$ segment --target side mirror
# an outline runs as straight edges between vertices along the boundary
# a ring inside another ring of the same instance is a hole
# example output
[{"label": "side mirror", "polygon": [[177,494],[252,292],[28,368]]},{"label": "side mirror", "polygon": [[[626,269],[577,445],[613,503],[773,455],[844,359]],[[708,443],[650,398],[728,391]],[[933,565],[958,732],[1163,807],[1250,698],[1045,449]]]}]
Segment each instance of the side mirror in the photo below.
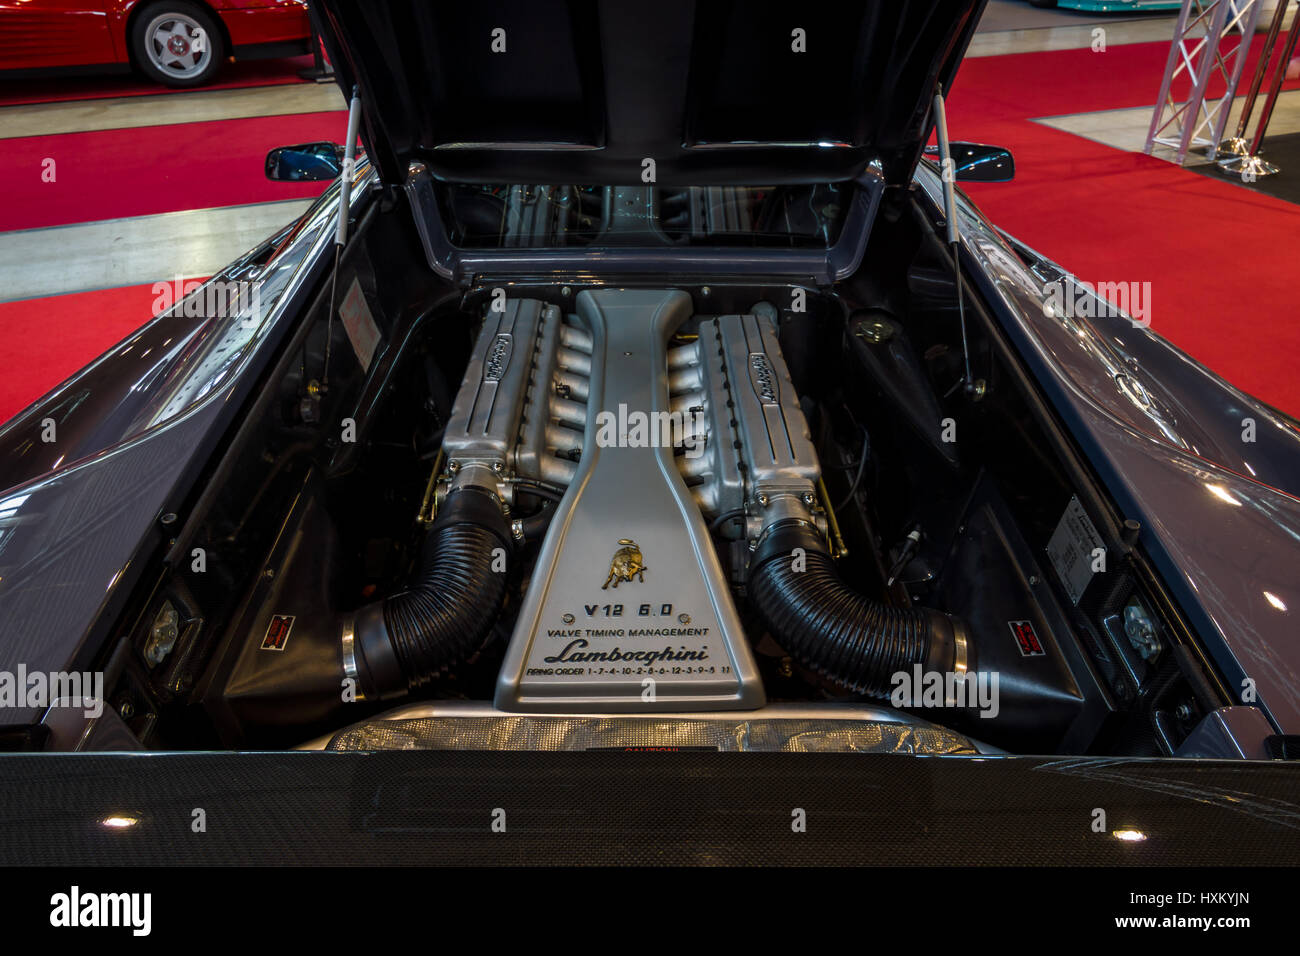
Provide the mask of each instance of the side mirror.
[{"label": "side mirror", "polygon": [[[959,182],[1003,182],[1013,180],[1015,172],[1014,160],[1009,150],[996,146],[964,142],[954,142],[949,145],[955,169],[955,179]],[[927,158],[938,161],[938,147],[928,146],[925,151]]]},{"label": "side mirror", "polygon": [[265,172],[267,179],[274,181],[298,182],[307,181],[327,181],[335,179],[341,174],[345,147],[331,142],[316,142],[276,148],[267,153]]}]

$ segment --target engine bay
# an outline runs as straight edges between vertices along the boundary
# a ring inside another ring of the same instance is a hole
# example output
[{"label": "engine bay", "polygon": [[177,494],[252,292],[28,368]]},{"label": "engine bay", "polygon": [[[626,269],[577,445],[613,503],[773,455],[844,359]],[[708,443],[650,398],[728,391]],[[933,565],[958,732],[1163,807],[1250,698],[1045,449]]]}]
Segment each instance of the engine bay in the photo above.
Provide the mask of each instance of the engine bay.
[{"label": "engine bay", "polygon": [[[1085,478],[989,326],[977,327],[971,347],[980,389],[963,391],[954,294],[942,251],[904,216],[878,247],[877,266],[832,289],[799,283],[483,280],[466,290],[412,286],[408,245],[379,243],[381,215],[342,273],[344,330],[327,322],[328,303],[297,334],[179,530],[167,535],[154,583],[119,625],[106,666],[114,689],[113,710],[143,747],[332,747],[833,749],[925,753],[1173,753],[1222,695],[1173,608],[1129,544],[1105,522]],[[386,346],[368,361],[353,333],[368,324]],[[1096,543],[1102,564],[1079,580],[1078,562]],[[327,343],[343,353],[330,374]]]}]

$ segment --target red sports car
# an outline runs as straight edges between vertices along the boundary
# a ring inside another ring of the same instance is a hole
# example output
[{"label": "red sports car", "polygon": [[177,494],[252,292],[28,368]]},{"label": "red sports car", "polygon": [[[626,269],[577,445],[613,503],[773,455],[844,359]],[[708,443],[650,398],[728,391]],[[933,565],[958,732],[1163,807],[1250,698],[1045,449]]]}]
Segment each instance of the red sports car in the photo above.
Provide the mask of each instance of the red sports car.
[{"label": "red sports car", "polygon": [[305,0],[28,0],[0,0],[0,76],[29,71],[72,68],[93,69],[133,67],[155,81],[178,87],[198,86],[212,79],[227,58],[245,59],[303,54],[309,51],[310,27]]}]

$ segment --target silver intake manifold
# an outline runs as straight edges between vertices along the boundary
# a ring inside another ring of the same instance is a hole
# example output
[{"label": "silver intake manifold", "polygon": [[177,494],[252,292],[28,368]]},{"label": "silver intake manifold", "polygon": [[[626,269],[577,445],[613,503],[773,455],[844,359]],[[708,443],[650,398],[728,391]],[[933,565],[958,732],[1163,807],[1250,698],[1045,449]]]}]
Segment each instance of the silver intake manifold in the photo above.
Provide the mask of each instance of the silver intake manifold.
[{"label": "silver intake manifold", "polygon": [[573,480],[582,449],[586,425],[592,344],[591,335],[565,320],[558,308],[535,299],[506,299],[501,310],[488,309],[447,426],[443,444],[447,470],[440,490],[443,496],[451,488],[470,483],[492,490],[507,503],[513,503],[513,481],[521,477],[564,488]]},{"label": "silver intake manifold", "polygon": [[816,507],[820,470],[811,435],[777,339],[776,308],[768,303],[758,303],[750,314],[722,316],[700,322],[698,340],[669,353],[670,387],[674,409],[702,406],[707,425],[703,455],[679,455],[677,463],[703,513],[711,520],[729,514],[745,516],[745,535],[756,542],[765,528],[782,519],[803,520],[824,528],[824,521]]}]

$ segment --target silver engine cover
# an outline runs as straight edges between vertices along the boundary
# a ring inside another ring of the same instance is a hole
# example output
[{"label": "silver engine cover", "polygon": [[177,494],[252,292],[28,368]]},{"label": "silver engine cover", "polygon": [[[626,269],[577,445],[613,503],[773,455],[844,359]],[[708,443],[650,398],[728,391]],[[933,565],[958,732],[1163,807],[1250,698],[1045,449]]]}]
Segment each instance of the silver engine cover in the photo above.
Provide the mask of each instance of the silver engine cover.
[{"label": "silver engine cover", "polygon": [[495,703],[500,710],[523,712],[624,712],[753,709],[766,703],[762,685],[699,505],[685,483],[671,441],[656,440],[657,427],[637,431],[637,415],[664,422],[674,409],[670,396],[668,342],[692,313],[692,299],[682,291],[585,290],[576,298],[578,324],[591,341],[585,436],[577,469],[546,534],[498,679]]}]

